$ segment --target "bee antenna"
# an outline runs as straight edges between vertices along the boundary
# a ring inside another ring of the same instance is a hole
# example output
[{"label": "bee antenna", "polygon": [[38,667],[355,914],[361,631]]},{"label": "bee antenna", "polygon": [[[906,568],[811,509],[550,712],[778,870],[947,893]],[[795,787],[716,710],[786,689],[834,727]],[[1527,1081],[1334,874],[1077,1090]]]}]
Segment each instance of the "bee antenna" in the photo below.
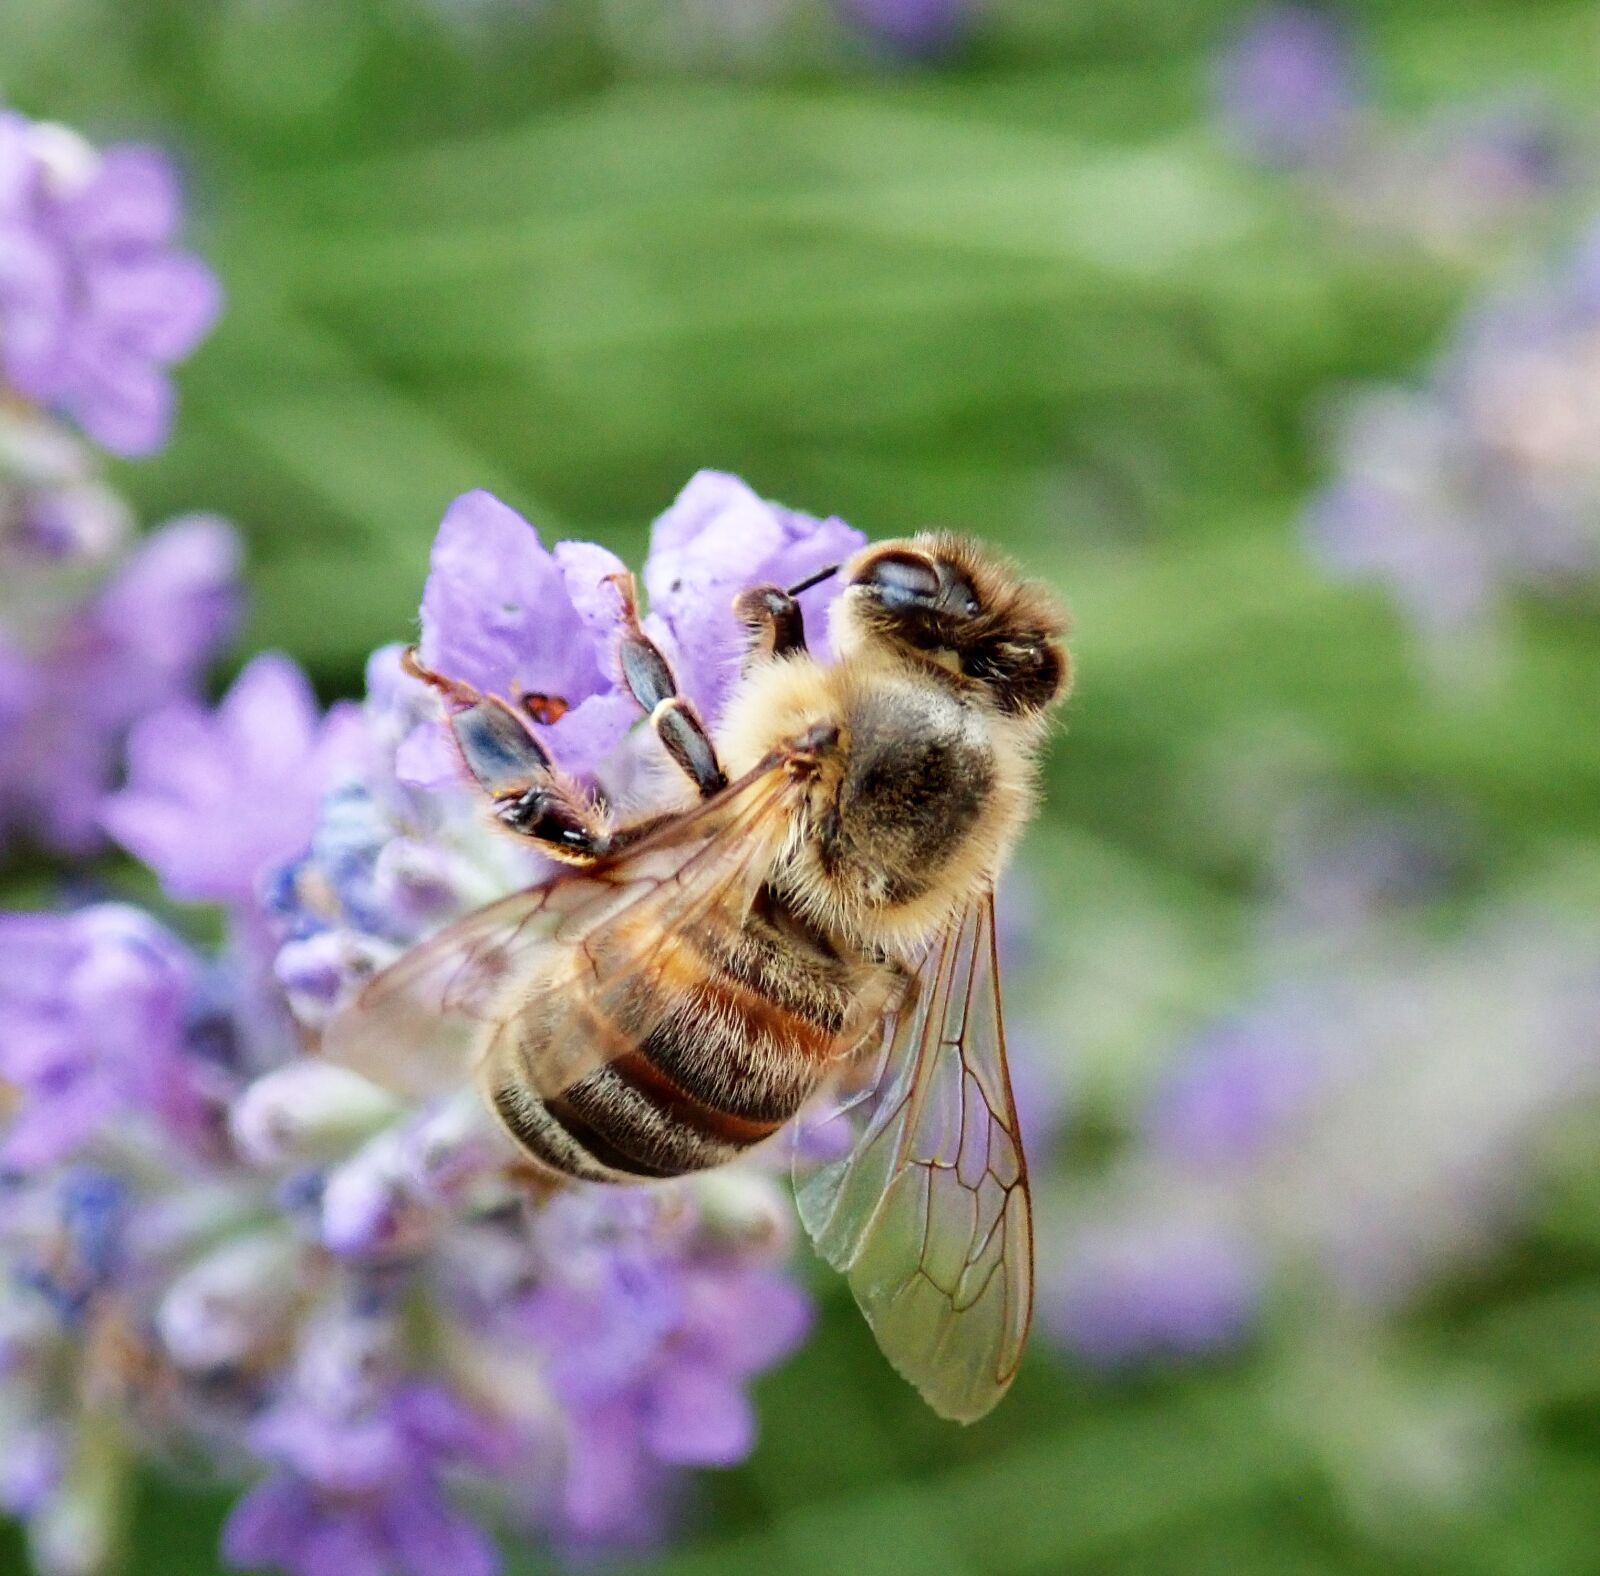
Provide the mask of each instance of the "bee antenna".
[{"label": "bee antenna", "polygon": [[785,594],[790,597],[796,597],[831,577],[842,567],[842,563],[835,563],[816,572],[794,585],[788,588]]}]

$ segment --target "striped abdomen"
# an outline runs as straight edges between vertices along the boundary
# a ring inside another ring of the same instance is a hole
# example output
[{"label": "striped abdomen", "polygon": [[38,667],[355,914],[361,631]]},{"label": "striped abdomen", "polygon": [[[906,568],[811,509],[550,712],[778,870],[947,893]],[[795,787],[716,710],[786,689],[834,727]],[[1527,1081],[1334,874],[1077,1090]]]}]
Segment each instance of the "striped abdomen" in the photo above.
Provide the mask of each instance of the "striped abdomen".
[{"label": "striped abdomen", "polygon": [[[611,1181],[665,1178],[724,1164],[780,1130],[814,1092],[851,1012],[853,969],[815,938],[803,936],[771,903],[765,903],[733,934],[706,929],[672,938],[675,955],[658,981],[638,983],[629,999],[606,1008],[580,978],[567,990],[547,993],[519,1017],[515,1042],[490,1071],[492,1103],[513,1137],[542,1163],[576,1178]],[[540,1099],[536,1070],[551,1065],[573,1040],[612,1047],[611,1058],[558,1095]]]}]

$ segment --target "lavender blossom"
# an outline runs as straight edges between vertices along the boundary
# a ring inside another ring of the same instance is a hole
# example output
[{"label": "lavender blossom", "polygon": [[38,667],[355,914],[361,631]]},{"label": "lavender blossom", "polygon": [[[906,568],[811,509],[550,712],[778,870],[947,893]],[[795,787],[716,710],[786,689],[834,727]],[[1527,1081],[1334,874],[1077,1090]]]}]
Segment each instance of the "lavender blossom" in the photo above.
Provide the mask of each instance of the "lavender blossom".
[{"label": "lavender blossom", "polygon": [[1552,110],[1536,102],[1494,102],[1449,106],[1406,123],[1385,116],[1368,95],[1363,50],[1334,12],[1298,5],[1273,5],[1257,13],[1218,55],[1215,71],[1215,100],[1220,127],[1249,157],[1300,176],[1309,195],[1352,230],[1405,243],[1442,257],[1471,260],[1572,179],[1571,137]]},{"label": "lavender blossom", "polygon": [[190,354],[211,327],[221,306],[218,283],[202,262],[174,245],[182,220],[182,200],[175,174],[165,155],[155,148],[120,144],[98,153],[72,132],[0,110],[0,374],[24,398],[69,416],[94,440],[118,455],[143,455],[163,447],[171,427],[173,398],[167,369]]},{"label": "lavender blossom", "polygon": [[[757,583],[794,584],[818,570],[845,559],[865,544],[865,536],[837,518],[821,520],[764,501],[737,477],[704,470],[691,479],[670,508],[654,524],[644,578],[652,610],[646,626],[674,665],[681,686],[711,722],[718,716],[736,670],[742,636],[732,612],[732,597],[739,588]],[[836,580],[814,587],[799,598],[811,646],[825,661],[830,654],[824,613],[838,589]]]},{"label": "lavender blossom", "polygon": [[1585,594],[1600,571],[1600,442],[1600,292],[1596,288],[1599,229],[1583,242],[1566,266],[1520,292],[1495,294],[1466,315],[1429,383],[1420,390],[1379,389],[1359,394],[1346,406],[1335,440],[1337,478],[1309,509],[1307,527],[1312,548],[1335,573],[1383,583],[1426,638],[1491,630],[1499,603],[1518,590],[1547,595]]},{"label": "lavender blossom", "polygon": [[71,915],[0,914],[0,1073],[16,1101],[0,1151],[0,1169],[31,1171],[79,1152],[108,1125],[132,1114],[156,1118],[165,1133],[192,1132],[203,1122],[202,1070],[184,1056],[188,1014],[197,989],[197,963],[178,940],[137,909],[108,905]]},{"label": "lavender blossom", "polygon": [[914,60],[947,54],[968,36],[974,24],[976,7],[974,0],[834,0],[844,20],[864,36],[897,55]]},{"label": "lavender blossom", "polygon": [[486,492],[473,492],[457,500],[446,513],[435,542],[422,608],[421,659],[429,666],[510,701],[528,714],[529,699],[554,699],[565,714],[538,733],[564,768],[579,775],[590,775],[637,718],[637,710],[612,673],[606,634],[614,627],[619,604],[606,579],[625,570],[619,559],[593,544],[568,542],[546,551],[535,528]]},{"label": "lavender blossom", "polygon": [[[687,1469],[736,1463],[755,1439],[748,1382],[804,1339],[809,1303],[784,1272],[794,1228],[771,1176],[741,1167],[644,1190],[536,1185],[475,1089],[411,1105],[319,1060],[315,1040],[327,1013],[377,967],[462,912],[538,877],[543,863],[493,826],[442,750],[437,700],[388,650],[373,657],[364,703],[319,716],[302,676],[283,657],[256,658],[213,712],[182,698],[145,714],[133,729],[128,784],[96,810],[176,898],[224,905],[230,939],[213,957],[124,906],[5,918],[0,975],[0,1075],[15,1093],[5,1113],[0,1214],[0,1494],[26,1525],[43,1570],[100,1568],[115,1545],[119,1487],[139,1454],[199,1453],[244,1491],[223,1533],[229,1563],[289,1570],[487,1576],[498,1564],[486,1517],[581,1553],[660,1536]],[[616,560],[586,543],[544,551],[531,527],[481,493],[455,504],[443,524],[423,602],[423,645],[431,661],[516,703],[537,696],[551,750],[582,779],[603,773],[635,711],[615,676]],[[687,585],[695,576],[722,593],[718,509],[675,521],[646,575],[664,576],[678,652],[720,681],[698,632],[720,639],[722,619],[697,617]],[[771,534],[748,571],[799,576],[855,541],[845,526],[785,515],[720,479],[715,485]],[[153,626],[175,653],[194,644],[170,618]],[[124,587],[109,599],[120,619],[140,602]],[[115,1411],[115,1428],[85,1411],[85,1398]]]},{"label": "lavender blossom", "polygon": [[1159,1358],[1194,1358],[1232,1348],[1252,1329],[1260,1308],[1264,1278],[1252,1243],[1214,1222],[1187,1220],[1164,1213],[1144,1216],[1136,1212],[1127,1219],[1091,1219],[1070,1227],[1060,1252],[1061,1266],[1047,1290],[1042,1315],[1047,1330],[1073,1354],[1096,1366],[1108,1368]]},{"label": "lavender blossom", "polygon": [[1580,1102],[1600,1097],[1600,967],[1590,931],[1517,906],[1490,918],[1455,943],[1398,942],[1385,932],[1365,956],[1348,951],[1181,1049],[1145,1114],[1142,1137],[1055,1246],[1049,1324],[1074,1351],[1099,1361],[1197,1349],[1248,1333],[1269,1290],[1309,1286],[1322,1309],[1385,1312],[1496,1243],[1526,1204],[1544,1137]]},{"label": "lavender blossom", "polygon": [[1514,237],[1552,196],[1573,183],[1573,137],[1551,108],[1536,101],[1492,102],[1445,107],[1412,125],[1393,129],[1374,123],[1338,172],[1324,183],[1323,193],[1332,213],[1356,231],[1402,239],[1430,254],[1451,261],[1474,261],[1495,240]]},{"label": "lavender blossom", "polygon": [[1216,90],[1219,113],[1227,130],[1254,156],[1291,167],[1336,159],[1342,154],[1364,97],[1355,52],[1346,33],[1331,13],[1302,6],[1278,5],[1258,11],[1220,54],[1216,68]]},{"label": "lavender blossom", "polygon": [[341,705],[321,719],[308,682],[289,659],[269,654],[250,662],[214,714],[192,701],[178,701],[139,720],[128,738],[128,783],[107,800],[102,819],[114,837],[161,876],[165,890],[176,899],[241,906],[254,900],[257,877],[299,853],[311,835],[325,791],[355,752],[358,723],[354,708]]},{"label": "lavender blossom", "polygon": [[169,523],[121,554],[95,585],[72,589],[83,566],[69,563],[55,599],[39,593],[31,606],[8,607],[0,632],[0,835],[20,832],[67,853],[85,853],[100,843],[102,803],[111,788],[129,730],[142,715],[195,692],[205,668],[238,621],[237,542],[228,526],[210,517],[192,516]]}]

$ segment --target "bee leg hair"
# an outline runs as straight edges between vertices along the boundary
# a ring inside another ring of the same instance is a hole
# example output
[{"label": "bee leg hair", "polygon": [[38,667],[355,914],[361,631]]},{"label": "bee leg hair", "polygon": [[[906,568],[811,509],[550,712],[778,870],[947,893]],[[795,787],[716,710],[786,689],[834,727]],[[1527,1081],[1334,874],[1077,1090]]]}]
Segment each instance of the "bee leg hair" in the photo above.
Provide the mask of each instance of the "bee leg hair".
[{"label": "bee leg hair", "polygon": [[549,856],[571,863],[589,863],[613,850],[609,817],[572,781],[557,770],[546,751],[508,704],[490,695],[450,715],[451,734],[470,774],[492,801],[497,821],[506,829],[536,841]]},{"label": "bee leg hair", "polygon": [[613,851],[616,841],[609,815],[579,785],[561,773],[515,709],[497,696],[485,695],[469,683],[443,675],[423,664],[415,647],[403,652],[400,663],[406,672],[433,688],[444,698],[451,735],[469,774],[492,801],[497,822],[506,829],[539,843],[546,855],[569,863],[588,864]]},{"label": "bee leg hair", "polygon": [[623,678],[635,700],[649,715],[651,724],[668,754],[693,783],[703,798],[712,796],[728,784],[709,734],[691,703],[680,694],[671,668],[655,643],[643,631],[638,619],[636,595],[631,575],[621,574],[611,577],[621,596],[624,632],[618,648]]},{"label": "bee leg hair", "polygon": [[743,664],[746,670],[762,660],[806,651],[807,647],[802,611],[796,599],[786,591],[771,585],[761,585],[744,590],[734,600],[734,612],[749,637]]}]

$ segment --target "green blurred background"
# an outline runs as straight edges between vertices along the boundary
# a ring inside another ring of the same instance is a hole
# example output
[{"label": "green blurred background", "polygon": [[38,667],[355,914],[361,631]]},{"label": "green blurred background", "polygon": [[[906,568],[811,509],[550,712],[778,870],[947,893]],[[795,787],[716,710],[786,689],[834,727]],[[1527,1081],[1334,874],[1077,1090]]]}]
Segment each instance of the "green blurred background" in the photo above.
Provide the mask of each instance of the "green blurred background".
[{"label": "green blurred background", "polygon": [[[1495,685],[1452,694],[1427,678],[1388,598],[1331,582],[1304,551],[1296,518],[1322,467],[1313,414],[1341,383],[1414,374],[1493,263],[1352,237],[1295,180],[1246,164],[1213,128],[1208,93],[1214,52],[1247,9],[1221,0],[994,0],[967,44],[937,64],[891,60],[806,6],[759,47],[720,44],[702,6],[452,6],[448,0],[9,0],[0,17],[0,98],[96,136],[156,135],[186,164],[200,234],[230,294],[225,322],[182,376],[183,410],[173,449],[117,476],[150,521],[186,508],[216,509],[245,530],[256,611],[240,654],[277,645],[307,662],[326,695],[356,692],[366,651],[411,630],[432,534],[450,497],[486,485],[555,537],[594,536],[638,562],[650,520],[700,466],[737,471],[764,495],[886,535],[944,522],[1000,540],[1063,590],[1074,611],[1081,686],[1048,767],[1049,809],[1028,864],[1041,890],[1040,967],[1017,995],[1070,1094],[1065,1167],[1098,1153],[1161,1048],[1241,989],[1263,849],[1215,817],[1218,758],[1302,761],[1352,795],[1451,808],[1473,825],[1467,897],[1586,857],[1600,821],[1600,648],[1591,607],[1517,607],[1507,669]],[[744,1469],[702,1479],[675,1551],[641,1568],[659,1572],[1579,1572],[1600,1568],[1600,1198],[1580,1165],[1536,1195],[1518,1240],[1362,1345],[1360,1361],[1308,1364],[1291,1332],[1212,1364],[1098,1378],[1037,1347],[1006,1406],[967,1432],[940,1425],[888,1371],[839,1287],[818,1279],[826,1314],[814,1344],[762,1386],[763,1443]],[[1571,0],[1369,0],[1359,8],[1386,110],[1402,117],[1529,82],[1577,120],[1595,108],[1600,12]],[[1519,1439],[1482,1491],[1373,1515],[1337,1467],[1369,1435],[1404,1455],[1404,1410],[1388,1411],[1394,1372],[1461,1377],[1513,1397]],[[212,1570],[219,1506],[152,1484],[141,1507],[134,1568],[169,1576]],[[1356,1442],[1320,1436],[1301,1413],[1354,1407]]]}]

